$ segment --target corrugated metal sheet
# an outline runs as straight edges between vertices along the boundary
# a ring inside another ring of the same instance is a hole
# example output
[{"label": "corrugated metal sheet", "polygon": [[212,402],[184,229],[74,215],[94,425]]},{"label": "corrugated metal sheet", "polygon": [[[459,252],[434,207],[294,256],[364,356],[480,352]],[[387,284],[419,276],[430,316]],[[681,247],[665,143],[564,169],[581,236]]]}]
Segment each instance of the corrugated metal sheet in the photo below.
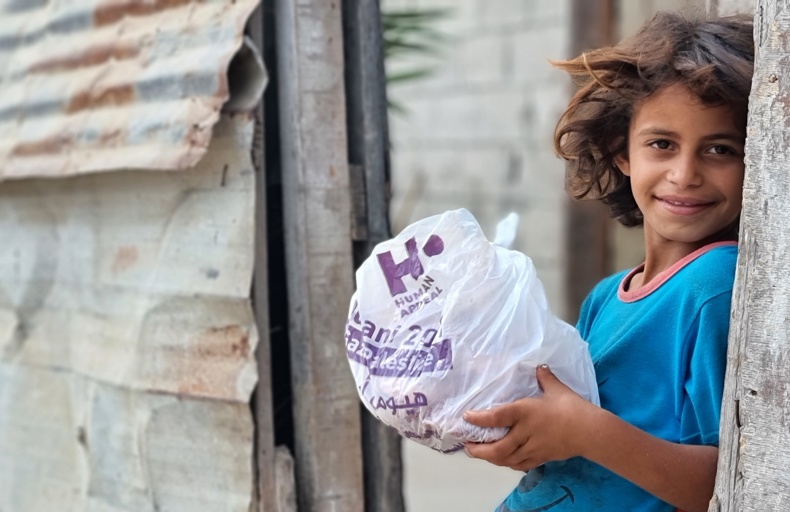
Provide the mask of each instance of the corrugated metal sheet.
[{"label": "corrugated metal sheet", "polygon": [[51,180],[18,180],[0,184],[0,488],[0,511],[182,512],[221,511],[247,512],[253,492],[253,422],[248,401],[257,379],[254,351],[258,339],[249,298],[253,268],[254,174],[250,157],[254,121],[246,116],[222,117],[205,158],[192,171],[181,173],[118,172]]},{"label": "corrugated metal sheet", "polygon": [[0,0],[0,179],[36,176],[61,176],[111,169],[180,169],[192,166],[204,155],[223,103],[228,97],[227,68],[232,57],[241,44],[245,23],[259,0]]}]

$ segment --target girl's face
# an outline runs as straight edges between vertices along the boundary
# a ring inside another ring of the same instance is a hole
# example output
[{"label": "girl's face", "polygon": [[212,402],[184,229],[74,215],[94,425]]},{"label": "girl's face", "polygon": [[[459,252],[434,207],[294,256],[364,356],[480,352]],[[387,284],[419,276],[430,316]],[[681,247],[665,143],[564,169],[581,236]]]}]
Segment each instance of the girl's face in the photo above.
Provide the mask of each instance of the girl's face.
[{"label": "girl's face", "polygon": [[667,243],[680,243],[688,246],[693,250],[712,240],[736,221],[741,210],[744,162],[745,127],[739,125],[734,109],[729,106],[704,106],[697,97],[682,85],[672,85],[658,91],[639,104],[633,116],[629,130],[628,154],[617,159],[617,163],[623,173],[630,176],[633,195],[644,217],[645,236],[648,247],[660,247]]}]

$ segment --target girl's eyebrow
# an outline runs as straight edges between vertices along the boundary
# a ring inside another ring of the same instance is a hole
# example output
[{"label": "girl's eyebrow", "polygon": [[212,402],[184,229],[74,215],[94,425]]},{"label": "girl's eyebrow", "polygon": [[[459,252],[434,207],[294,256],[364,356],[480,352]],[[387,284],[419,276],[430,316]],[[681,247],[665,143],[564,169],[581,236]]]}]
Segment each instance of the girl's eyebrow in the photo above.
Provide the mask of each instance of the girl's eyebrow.
[{"label": "girl's eyebrow", "polygon": [[737,132],[720,132],[718,133],[714,133],[703,137],[703,140],[727,140],[741,144],[745,144],[745,135]]},{"label": "girl's eyebrow", "polygon": [[678,137],[677,133],[671,130],[661,128],[652,126],[642,129],[636,134],[640,136],[647,135],[655,135],[673,137]]},{"label": "girl's eyebrow", "polygon": [[[706,135],[701,140],[727,140],[741,144],[745,143],[745,134],[732,131],[726,132],[718,132]],[[636,133],[639,136],[654,135],[670,137],[671,138],[678,138],[679,134],[671,130],[655,127],[648,127]]]}]

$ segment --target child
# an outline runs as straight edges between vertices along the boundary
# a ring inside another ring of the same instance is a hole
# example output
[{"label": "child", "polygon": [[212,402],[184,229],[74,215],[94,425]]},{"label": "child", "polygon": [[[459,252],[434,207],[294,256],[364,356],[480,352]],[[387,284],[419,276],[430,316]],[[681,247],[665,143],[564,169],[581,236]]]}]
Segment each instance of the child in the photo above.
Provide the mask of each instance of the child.
[{"label": "child", "polygon": [[707,510],[715,480],[721,400],[726,362],[726,349],[743,179],[746,118],[754,55],[751,19],[739,16],[698,21],[666,13],[657,15],[633,37],[611,48],[604,48],[558,64],[575,78],[580,87],[561,118],[554,137],[558,154],[568,162],[571,192],[578,198],[598,198],[608,205],[616,218],[627,226],[644,225],[645,263],[629,272],[621,272],[602,281],[584,302],[577,328],[590,346],[600,391],[601,409],[585,401],[556,379],[546,366],[536,371],[544,393],[541,398],[521,400],[485,411],[469,411],[464,418],[475,425],[511,427],[507,435],[496,443],[467,445],[468,455],[527,473],[498,511],[640,511]]}]

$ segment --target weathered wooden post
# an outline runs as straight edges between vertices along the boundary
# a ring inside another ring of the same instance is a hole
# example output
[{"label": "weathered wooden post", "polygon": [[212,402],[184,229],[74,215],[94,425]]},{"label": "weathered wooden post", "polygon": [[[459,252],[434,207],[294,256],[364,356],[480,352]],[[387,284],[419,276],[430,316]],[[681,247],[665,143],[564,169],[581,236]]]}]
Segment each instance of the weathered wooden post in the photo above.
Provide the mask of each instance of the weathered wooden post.
[{"label": "weathered wooden post", "polygon": [[[575,322],[584,299],[597,282],[610,273],[609,232],[611,225],[608,209],[598,201],[586,201],[568,200],[566,208],[566,228],[565,251],[567,259],[565,283],[567,298],[568,321]],[[572,13],[572,29],[570,55],[575,56],[590,49],[612,44],[613,38],[613,15],[615,6],[613,0],[575,0],[571,3]]]},{"label": "weathered wooden post", "polygon": [[[391,238],[389,222],[389,149],[386,86],[381,16],[379,0],[344,0],[343,7],[348,140],[351,186],[354,197],[352,236],[354,243],[354,262],[356,268],[370,255],[377,244]],[[395,430],[385,426],[360,405],[365,484],[365,512],[403,512],[405,506],[403,496],[403,471],[401,455],[401,439]]]},{"label": "weathered wooden post", "polygon": [[[790,297],[784,289],[788,274],[787,250],[790,245],[790,180],[790,141],[786,126],[790,116],[790,72],[787,66],[790,44],[786,34],[790,29],[790,6],[775,0],[760,0],[756,7],[755,27],[756,61],[749,112],[745,184],[739,255],[733,299],[728,366],[723,402],[720,453],[717,481],[710,511],[769,511],[790,510],[790,394],[790,379],[787,370],[790,359]],[[754,2],[748,0],[709,2],[709,7],[724,12],[751,12]]]},{"label": "weathered wooden post", "polygon": [[287,261],[290,347],[296,445],[295,454],[299,510],[303,512],[363,512],[364,506],[359,401],[348,367],[342,337],[353,287],[350,221],[351,217],[347,145],[341,2],[321,0],[277,0],[275,4],[282,156],[283,212]]}]

